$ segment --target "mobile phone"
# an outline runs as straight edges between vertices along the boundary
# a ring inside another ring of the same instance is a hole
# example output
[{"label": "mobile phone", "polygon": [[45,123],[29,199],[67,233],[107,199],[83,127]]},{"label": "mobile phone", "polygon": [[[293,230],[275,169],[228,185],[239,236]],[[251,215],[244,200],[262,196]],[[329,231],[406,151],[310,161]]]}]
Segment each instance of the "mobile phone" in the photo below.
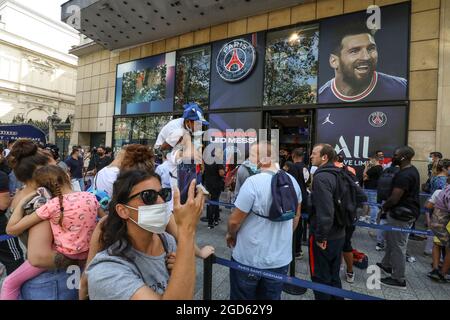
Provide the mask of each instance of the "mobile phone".
[{"label": "mobile phone", "polygon": [[196,183],[197,187],[195,191],[200,190],[205,194],[210,194],[202,184],[201,169],[200,171],[199,165],[182,163],[177,166],[177,175],[178,185],[180,192],[180,203],[183,204],[187,201],[188,195],[189,187],[192,181],[192,180],[196,179]]}]

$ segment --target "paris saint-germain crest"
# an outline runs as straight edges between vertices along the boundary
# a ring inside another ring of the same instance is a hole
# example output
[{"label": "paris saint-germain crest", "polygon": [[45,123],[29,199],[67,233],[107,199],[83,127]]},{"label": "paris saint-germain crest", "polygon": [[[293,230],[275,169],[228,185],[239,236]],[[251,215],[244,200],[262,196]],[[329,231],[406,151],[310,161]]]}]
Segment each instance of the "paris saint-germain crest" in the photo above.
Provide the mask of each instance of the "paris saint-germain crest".
[{"label": "paris saint-germain crest", "polygon": [[230,82],[236,82],[243,79],[250,74],[254,66],[256,59],[256,51],[252,44],[243,39],[236,39],[224,45],[221,49],[217,57],[216,64],[216,68],[218,73],[223,80]]},{"label": "paris saint-germain crest", "polygon": [[386,114],[383,112],[372,112],[374,113],[370,114],[368,120],[371,126],[378,128],[380,128],[386,125],[388,119]]}]

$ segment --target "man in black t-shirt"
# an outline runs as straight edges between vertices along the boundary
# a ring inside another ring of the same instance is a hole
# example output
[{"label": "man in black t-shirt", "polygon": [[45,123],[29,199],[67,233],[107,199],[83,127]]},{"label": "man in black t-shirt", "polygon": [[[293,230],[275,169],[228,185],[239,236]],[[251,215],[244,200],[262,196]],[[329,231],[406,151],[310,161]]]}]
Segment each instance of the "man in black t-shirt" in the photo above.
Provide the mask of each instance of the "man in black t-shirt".
[{"label": "man in black t-shirt", "polygon": [[[406,146],[400,148],[395,151],[392,161],[393,166],[400,165],[400,170],[393,179],[391,195],[383,205],[382,210],[387,213],[387,226],[396,227],[406,229],[410,229],[420,212],[420,202],[419,198],[420,188],[420,176],[418,170],[410,163],[415,154],[412,148]],[[406,253],[408,233],[390,231],[386,233],[386,251],[382,262],[376,264],[385,272],[392,276],[380,280],[382,284],[390,287],[406,289],[405,272]]]},{"label": "man in black t-shirt", "polygon": [[18,239],[14,237],[9,238],[6,234],[6,230],[7,220],[5,213],[8,208],[10,204],[9,179],[7,174],[1,171],[0,172],[0,262],[6,267],[6,271],[9,276],[12,272],[16,269],[24,262],[24,255],[19,243]]},{"label": "man in black t-shirt", "polygon": [[[294,165],[292,171],[288,171],[297,181],[300,187],[302,195],[302,213],[305,213],[308,207],[307,200],[308,202],[308,196],[306,182],[309,178],[309,173],[305,166],[304,161],[304,152],[302,148],[297,148],[292,151],[292,158]],[[302,258],[303,254],[301,245],[303,233],[303,229],[305,226],[303,220],[300,220],[297,228],[295,231],[295,258]],[[305,178],[305,173],[308,174],[308,177]]]},{"label": "man in black t-shirt", "polygon": [[81,191],[84,191],[83,170],[83,164],[84,166],[83,158],[80,154],[80,150],[78,148],[74,147],[72,151],[70,156],[65,162],[69,169],[71,177],[72,180],[76,180],[79,183]]},{"label": "man in black t-shirt", "polygon": [[111,157],[108,156],[107,157],[105,148],[102,146],[101,146],[97,148],[97,157],[94,161],[94,168],[96,173],[97,173],[105,167],[109,165],[112,161]]},{"label": "man in black t-shirt", "polygon": [[[206,188],[210,192],[211,198],[210,196],[211,201],[215,201],[218,202],[222,191],[224,188],[224,183],[225,169],[224,165],[215,163],[213,164],[204,164],[203,182]],[[207,212],[208,228],[211,229],[218,225],[220,217],[219,206],[211,204],[207,206]]]}]

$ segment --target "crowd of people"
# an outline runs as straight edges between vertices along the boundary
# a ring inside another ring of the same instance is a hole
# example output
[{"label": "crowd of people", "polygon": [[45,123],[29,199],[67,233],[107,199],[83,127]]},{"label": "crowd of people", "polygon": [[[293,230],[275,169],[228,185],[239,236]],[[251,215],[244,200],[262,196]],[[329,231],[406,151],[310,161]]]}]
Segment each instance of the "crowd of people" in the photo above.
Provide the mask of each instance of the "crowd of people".
[{"label": "crowd of people", "polygon": [[[196,245],[196,231],[202,212],[210,230],[221,222],[219,200],[229,174],[234,174],[234,208],[228,218],[225,238],[233,262],[286,275],[292,259],[303,259],[302,240],[307,231],[310,275],[313,282],[341,288],[340,264],[345,263],[345,280],[351,283],[355,281],[354,265],[357,252],[352,246],[352,237],[357,219],[368,216],[371,223],[412,230],[421,210],[419,195],[421,186],[419,172],[412,162],[416,152],[408,146],[399,147],[389,159],[379,150],[370,158],[360,177],[356,170],[345,165],[344,157],[328,144],[317,143],[308,156],[303,148],[274,150],[270,143],[263,141],[250,145],[247,160],[233,169],[222,163],[199,163],[196,139],[204,126],[208,124],[199,105],[187,104],[182,118],[172,120],[161,130],[155,148],[138,144],[125,145],[113,155],[112,149],[100,146],[88,152],[75,145],[67,159],[61,159],[57,147],[53,145],[41,146],[28,139],[12,140],[2,151],[0,161],[0,236],[11,235],[0,242],[0,261],[5,267],[6,278],[0,292],[0,299],[193,299],[196,275],[195,257],[206,258],[216,251],[211,245],[200,248]],[[425,253],[432,255],[432,269],[428,276],[436,281],[448,282],[450,262],[449,248],[450,192],[449,180],[450,162],[434,151],[430,156],[429,179],[421,188],[432,195],[426,203],[428,228],[435,234],[426,243]],[[407,287],[405,272],[407,257],[408,232],[378,231],[376,249],[385,251],[384,258],[376,264],[387,276],[379,280],[382,285],[403,289]],[[280,281],[259,276],[249,271],[230,269],[230,298],[238,300],[280,299],[283,285]],[[78,266],[82,272],[79,289],[67,287],[69,266]],[[339,297],[314,290],[315,299],[333,300]],[[224,159],[221,149],[214,149],[212,157]],[[26,260],[21,244],[26,247]],[[205,200],[214,202],[206,206]],[[162,161],[155,161],[157,154]]]}]

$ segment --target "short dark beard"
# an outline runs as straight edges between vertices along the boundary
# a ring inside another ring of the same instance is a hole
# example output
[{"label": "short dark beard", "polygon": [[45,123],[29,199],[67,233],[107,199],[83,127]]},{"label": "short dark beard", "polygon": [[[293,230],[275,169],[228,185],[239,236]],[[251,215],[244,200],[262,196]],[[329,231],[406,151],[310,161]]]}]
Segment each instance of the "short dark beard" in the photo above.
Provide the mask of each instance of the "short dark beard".
[{"label": "short dark beard", "polygon": [[[368,77],[365,79],[361,80],[357,80],[354,75],[352,71],[348,72],[346,72],[348,71],[343,69],[342,72],[344,82],[345,82],[350,85],[353,89],[355,91],[353,95],[359,94],[363,92],[370,84],[372,80],[373,74],[373,69],[372,67],[372,72],[370,72]],[[352,65],[352,69],[354,69],[353,67]]]}]

